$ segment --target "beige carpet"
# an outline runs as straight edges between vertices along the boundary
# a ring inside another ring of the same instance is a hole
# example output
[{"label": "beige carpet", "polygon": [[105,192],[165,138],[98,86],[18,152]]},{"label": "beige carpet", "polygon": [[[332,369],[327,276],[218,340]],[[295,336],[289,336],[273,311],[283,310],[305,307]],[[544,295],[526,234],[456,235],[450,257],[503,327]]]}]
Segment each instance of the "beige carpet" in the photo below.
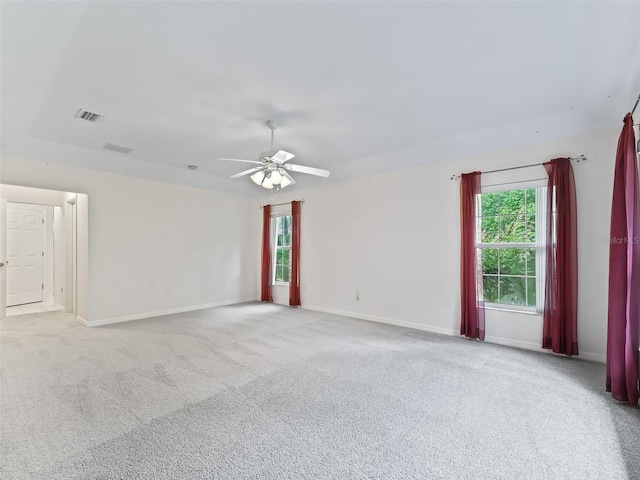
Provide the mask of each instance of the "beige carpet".
[{"label": "beige carpet", "polygon": [[617,403],[603,392],[604,365],[419,332],[407,329],[273,305],[252,303],[88,329],[60,311],[1,319],[1,397],[0,477],[4,479],[467,479],[640,479],[640,411]]}]

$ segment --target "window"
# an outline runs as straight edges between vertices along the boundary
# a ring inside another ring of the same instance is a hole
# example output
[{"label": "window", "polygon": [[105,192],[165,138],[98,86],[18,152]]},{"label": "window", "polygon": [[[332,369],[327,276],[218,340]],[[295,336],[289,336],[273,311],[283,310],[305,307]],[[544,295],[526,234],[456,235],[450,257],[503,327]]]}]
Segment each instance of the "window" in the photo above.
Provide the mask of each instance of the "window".
[{"label": "window", "polygon": [[545,250],[542,242],[546,236],[543,228],[546,187],[511,190],[480,194],[479,203],[478,246],[480,250],[478,257],[482,273],[484,300],[486,304],[523,310],[542,311],[544,262]]},{"label": "window", "polygon": [[290,261],[292,215],[281,215],[273,218],[274,234],[273,244],[275,248],[273,248],[274,256],[272,263],[273,267],[273,284],[289,284],[291,264]]}]

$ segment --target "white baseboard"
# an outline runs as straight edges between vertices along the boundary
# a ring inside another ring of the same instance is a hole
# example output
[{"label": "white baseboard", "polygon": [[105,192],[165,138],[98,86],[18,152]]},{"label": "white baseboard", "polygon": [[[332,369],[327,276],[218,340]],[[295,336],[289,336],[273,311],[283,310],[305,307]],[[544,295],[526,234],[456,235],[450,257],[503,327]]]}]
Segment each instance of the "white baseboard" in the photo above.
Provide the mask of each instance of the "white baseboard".
[{"label": "white baseboard", "polygon": [[314,306],[304,305],[301,307],[304,309],[343,316],[371,321],[405,327],[432,333],[437,333],[452,336],[457,336],[457,331],[440,327],[431,326],[384,317],[345,311]]},{"label": "white baseboard", "polygon": [[76,316],[77,320],[82,324],[88,327],[94,327],[137,320],[173,314],[187,312],[209,308],[255,301],[255,297],[249,297],[249,298],[229,300],[205,304],[182,307],[158,311],[147,312],[103,319],[88,321],[79,316]]},{"label": "white baseboard", "polygon": [[[365,320],[405,327],[427,332],[459,337],[459,332],[454,329],[425,325],[406,321],[371,315],[307,305],[302,305],[303,309],[338,315]],[[496,344],[534,351],[542,353],[553,354],[550,350],[541,348],[539,344],[535,343],[488,335],[484,337],[486,342]],[[601,354],[585,352],[581,352],[576,358],[601,363],[606,363],[606,356]]]},{"label": "white baseboard", "polygon": [[588,352],[581,352],[576,358],[595,362],[599,363],[606,364],[606,356],[605,354],[601,354]]},{"label": "white baseboard", "polygon": [[[551,350],[542,348],[539,344],[531,342],[520,341],[507,338],[487,335],[489,336],[485,336],[485,342],[507,346],[544,353],[553,354]],[[581,352],[576,358],[601,363],[606,363],[606,356],[601,354],[585,352]]]}]

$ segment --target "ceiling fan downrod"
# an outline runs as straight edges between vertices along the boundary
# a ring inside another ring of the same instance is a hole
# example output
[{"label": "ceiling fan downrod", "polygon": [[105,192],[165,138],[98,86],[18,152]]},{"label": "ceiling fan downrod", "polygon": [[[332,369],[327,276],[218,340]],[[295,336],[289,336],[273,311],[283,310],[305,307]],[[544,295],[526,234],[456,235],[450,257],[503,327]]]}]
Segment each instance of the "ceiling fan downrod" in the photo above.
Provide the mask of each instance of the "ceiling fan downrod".
[{"label": "ceiling fan downrod", "polygon": [[274,136],[274,132],[277,127],[277,124],[272,120],[268,120],[266,123],[269,128],[270,128],[271,132],[271,139],[270,152],[273,153]]}]

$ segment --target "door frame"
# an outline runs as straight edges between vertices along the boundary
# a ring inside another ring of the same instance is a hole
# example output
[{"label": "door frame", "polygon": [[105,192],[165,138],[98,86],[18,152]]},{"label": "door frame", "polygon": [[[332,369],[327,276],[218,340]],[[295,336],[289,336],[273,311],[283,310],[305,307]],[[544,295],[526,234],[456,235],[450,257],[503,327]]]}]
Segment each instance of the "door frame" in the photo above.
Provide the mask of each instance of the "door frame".
[{"label": "door frame", "polygon": [[[16,201],[11,198],[0,198],[0,262],[6,265],[7,253],[6,247],[7,227],[7,203],[20,203],[33,205],[58,206],[62,207],[62,215],[78,216],[77,208],[74,207],[79,194],[70,192],[65,192],[58,190],[49,190],[55,192],[60,192],[66,196],[61,205],[56,203],[30,203],[27,201]],[[65,274],[64,292],[65,296],[65,311],[73,314],[78,318],[77,312],[78,294],[78,285],[75,272],[69,277]],[[0,318],[6,318],[7,293],[6,274],[6,269],[3,265],[0,269]],[[86,236],[82,238],[85,243],[84,249],[81,256],[76,259],[77,264],[86,270],[88,267],[88,240]],[[65,232],[65,243],[78,242],[78,228],[77,221],[72,223],[70,217],[71,229],[69,237]],[[73,261],[65,251],[65,270],[67,264]],[[29,190],[38,190],[31,187],[23,187],[17,186],[7,186],[14,188],[25,188]],[[86,293],[83,290],[83,294],[85,309],[88,304],[85,297]],[[88,216],[88,212],[84,212],[86,222]],[[65,209],[66,204],[70,209]],[[68,297],[71,301],[67,302]]]},{"label": "door frame", "polygon": [[0,318],[4,318],[6,315],[6,247],[7,225],[6,219],[7,211],[7,201],[4,199],[0,199],[0,245],[4,246],[0,250]]}]

